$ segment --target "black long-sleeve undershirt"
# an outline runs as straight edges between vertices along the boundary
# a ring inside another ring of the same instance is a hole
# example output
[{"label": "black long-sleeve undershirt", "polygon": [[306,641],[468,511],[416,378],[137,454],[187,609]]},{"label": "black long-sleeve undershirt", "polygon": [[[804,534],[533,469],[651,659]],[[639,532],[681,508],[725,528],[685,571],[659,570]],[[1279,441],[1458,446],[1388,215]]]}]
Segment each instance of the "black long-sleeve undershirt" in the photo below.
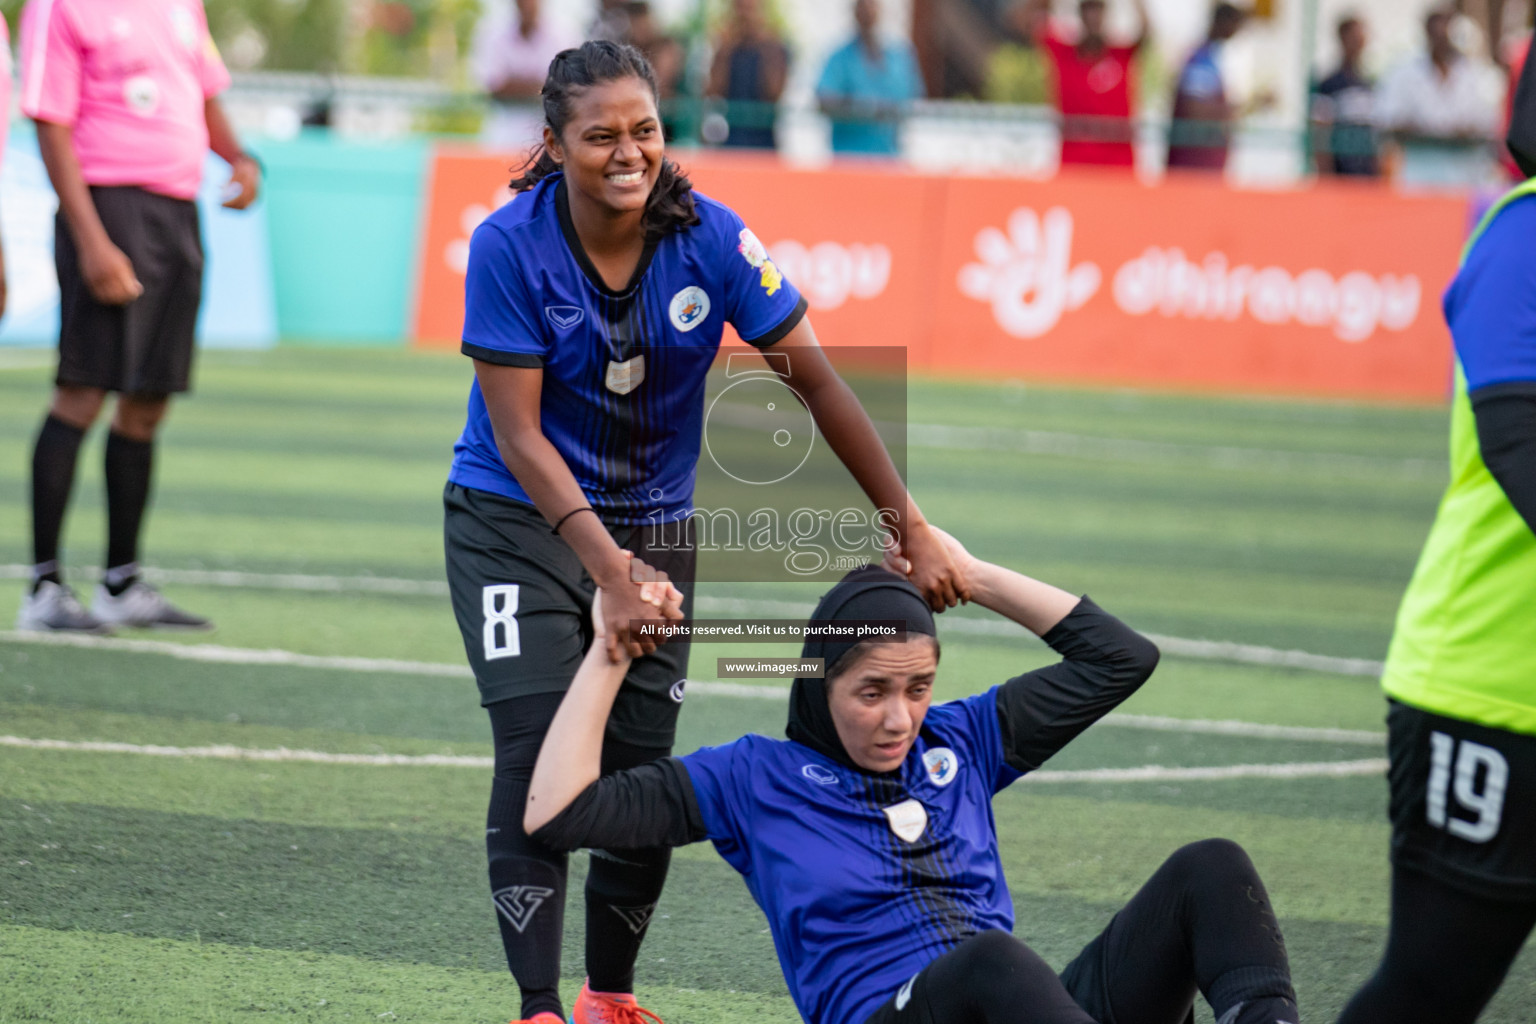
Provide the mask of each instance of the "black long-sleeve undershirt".
[{"label": "black long-sleeve undershirt", "polygon": [[[1151,674],[1159,658],[1156,646],[1084,596],[1072,612],[1042,637],[1065,660],[1011,679],[997,690],[997,708],[1007,763],[1022,772],[1035,769],[1093,723],[1131,695]],[[610,774],[589,785],[568,807],[532,835],[538,841],[560,851],[579,848],[628,849],[686,845],[708,837],[686,767],[678,758],[667,758],[633,769]]]},{"label": "black long-sleeve undershirt", "polygon": [[1480,451],[1485,464],[1527,526],[1536,534],[1536,381],[1490,385],[1479,389],[1470,396],[1476,423]]},{"label": "black long-sleeve undershirt", "polygon": [[1008,681],[996,691],[1006,762],[1019,771],[1028,772],[1040,766],[1094,722],[1132,695],[1156,668],[1160,653],[1153,643],[1084,597],[1071,613],[1041,638],[1065,659]]}]

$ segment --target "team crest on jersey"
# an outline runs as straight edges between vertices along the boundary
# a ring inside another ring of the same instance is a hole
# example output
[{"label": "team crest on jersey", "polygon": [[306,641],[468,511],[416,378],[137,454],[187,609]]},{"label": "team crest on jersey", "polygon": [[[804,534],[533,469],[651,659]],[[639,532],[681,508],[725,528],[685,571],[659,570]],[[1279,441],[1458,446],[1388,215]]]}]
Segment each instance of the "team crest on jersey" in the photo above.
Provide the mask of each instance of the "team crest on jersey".
[{"label": "team crest on jersey", "polygon": [[581,323],[584,318],[584,310],[578,306],[559,305],[546,307],[546,315],[553,325],[562,330],[567,330]]},{"label": "team crest on jersey", "polygon": [[839,782],[837,774],[822,766],[814,764],[805,764],[801,770],[801,774],[807,779],[817,784],[827,786],[835,785]]},{"label": "team crest on jersey", "polygon": [[750,229],[743,228],[739,234],[740,243],[738,250],[748,263],[760,272],[760,283],[768,296],[776,294],[783,282],[782,274],[774,262],[770,259],[765,246]]},{"label": "team crest on jersey", "polygon": [[607,389],[617,394],[625,395],[635,390],[645,378],[645,364],[644,355],[640,354],[626,361],[611,361],[608,365],[605,381]]},{"label": "team crest on jersey", "polygon": [[699,286],[689,286],[676,293],[670,302],[669,315],[672,323],[680,332],[689,332],[704,322],[710,312],[710,301],[708,295]]},{"label": "team crest on jersey", "polygon": [[128,78],[124,83],[123,88],[124,102],[132,112],[142,117],[149,117],[157,110],[160,99],[160,88],[154,79],[145,75],[139,75]]},{"label": "team crest on jersey", "polygon": [[922,760],[930,781],[937,787],[944,787],[953,781],[958,774],[960,761],[954,751],[945,747],[930,748],[923,756]]},{"label": "team crest on jersey", "polygon": [[907,843],[916,843],[926,829],[928,818],[926,808],[916,799],[909,799],[882,809],[894,834]]}]

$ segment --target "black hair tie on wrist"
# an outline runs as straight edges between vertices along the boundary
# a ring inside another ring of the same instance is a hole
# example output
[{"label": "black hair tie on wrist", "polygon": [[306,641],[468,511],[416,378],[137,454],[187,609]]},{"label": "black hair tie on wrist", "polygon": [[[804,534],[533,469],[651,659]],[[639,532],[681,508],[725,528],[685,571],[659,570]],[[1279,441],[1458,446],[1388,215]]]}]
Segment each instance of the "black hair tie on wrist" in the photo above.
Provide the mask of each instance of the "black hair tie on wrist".
[{"label": "black hair tie on wrist", "polygon": [[573,516],[582,512],[592,512],[596,514],[594,509],[590,506],[584,506],[572,510],[564,515],[557,521],[552,529],[552,534],[558,535],[562,525]]}]

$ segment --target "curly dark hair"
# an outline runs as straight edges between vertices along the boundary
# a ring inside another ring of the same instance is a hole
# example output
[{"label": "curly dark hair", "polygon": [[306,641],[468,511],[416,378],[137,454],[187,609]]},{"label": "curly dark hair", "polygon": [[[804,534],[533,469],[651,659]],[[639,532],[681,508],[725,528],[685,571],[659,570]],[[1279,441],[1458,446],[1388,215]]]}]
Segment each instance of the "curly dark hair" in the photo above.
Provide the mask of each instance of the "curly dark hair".
[{"label": "curly dark hair", "polygon": [[[541,93],[545,121],[555,136],[560,138],[571,116],[573,102],[579,92],[596,84],[633,77],[645,82],[654,97],[659,97],[655,73],[645,56],[635,47],[599,39],[558,53],[551,63]],[[642,221],[647,241],[654,241],[673,231],[701,223],[695,208],[691,181],[672,160],[663,158],[660,174],[648,198]],[[518,193],[533,188],[540,180],[561,169],[541,143],[532,153],[518,175],[510,183],[510,188]]]}]

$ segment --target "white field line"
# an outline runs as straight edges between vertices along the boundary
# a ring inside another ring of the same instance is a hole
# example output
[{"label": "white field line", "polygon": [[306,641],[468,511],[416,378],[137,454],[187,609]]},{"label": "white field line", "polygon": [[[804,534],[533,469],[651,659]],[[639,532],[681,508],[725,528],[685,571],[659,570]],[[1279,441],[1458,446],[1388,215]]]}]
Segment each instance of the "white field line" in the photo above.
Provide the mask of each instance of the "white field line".
[{"label": "white field line", "polygon": [[1384,774],[1389,766],[1385,758],[1347,761],[1264,764],[1249,764],[1185,768],[1148,765],[1131,768],[1112,768],[1056,771],[1044,770],[1031,773],[1024,777],[1024,783],[1083,783],[1207,781],[1249,778],[1285,779],[1364,776]]},{"label": "white field line", "polygon": [[283,748],[257,749],[220,745],[181,747],[98,741],[72,741],[24,738],[6,735],[0,737],[0,747],[73,752],[144,755],[148,756],[351,765],[492,768],[494,758],[481,756],[373,754],[347,754]]},{"label": "white field line", "polygon": [[[1446,472],[1445,460],[1408,457],[1397,458],[1333,452],[1312,452],[1252,447],[1179,443],[1018,428],[915,423],[881,420],[875,426],[887,443],[927,449],[1002,452],[1124,462],[1172,461],[1204,465],[1220,469],[1305,470],[1344,474],[1374,471],[1412,478],[1443,479]],[[736,426],[755,427],[778,423],[765,414],[740,405],[722,404],[714,408],[710,418]]]},{"label": "white field line", "polygon": [[913,447],[976,451],[997,451],[1088,459],[1143,462],[1150,460],[1192,462],[1223,469],[1319,470],[1341,474],[1352,474],[1364,471],[1386,472],[1416,479],[1439,479],[1447,472],[1444,460],[1407,457],[1398,458],[1327,452],[1306,452],[1247,447],[1186,444],[1024,429],[955,426],[932,424],[909,424],[906,429],[907,443]]},{"label": "white field line", "polygon": [[[0,642],[118,651],[166,656],[182,660],[217,664],[276,665],[354,672],[462,678],[473,677],[468,666],[430,662],[310,655],[274,649],[246,649],[203,644],[188,645],[159,641],[97,637],[74,634],[0,631]],[[1319,727],[1287,726],[1228,720],[1184,719],[1172,717],[1114,713],[1101,720],[1101,725],[1162,731],[1332,743],[1378,745],[1385,741],[1385,735],[1377,732]],[[686,693],[781,702],[787,698],[790,687],[688,679]]]},{"label": "white field line", "polygon": [[[0,747],[69,752],[121,754],[183,758],[397,767],[462,767],[483,769],[493,767],[492,757],[441,755],[392,755],[344,754],[283,748],[255,749],[222,745],[179,747],[96,741],[72,741],[26,738],[0,735]],[[1150,765],[1130,768],[1065,771],[1037,771],[1025,777],[1026,781],[1041,783],[1205,781],[1244,778],[1294,779],[1316,777],[1345,777],[1385,773],[1388,764],[1384,758],[1354,761],[1235,765],[1185,768]]]},{"label": "white field line", "polygon": [[[1148,633],[1148,637],[1167,655],[1194,659],[1228,661],[1272,667],[1298,668],[1326,673],[1375,678],[1381,674],[1383,662],[1375,660],[1321,655],[1303,651],[1227,642],[1184,638]],[[798,616],[807,615],[806,606],[795,602],[700,597],[695,604],[698,611],[719,613]],[[996,619],[983,619],[949,614],[938,618],[941,631],[969,635],[1020,638],[1025,631],[1018,625]]]},{"label": "white field line", "polygon": [[[446,582],[367,576],[333,576],[294,574],[267,574],[227,571],[145,569],[145,577],[156,582],[222,587],[330,592],[366,592],[416,596],[447,596]],[[1321,655],[1303,651],[1229,642],[1184,638],[1148,633],[1148,637],[1167,655],[1202,660],[1213,660],[1372,678],[1379,677],[1383,666],[1378,660]],[[799,617],[808,614],[809,603],[767,600],[748,600],[702,596],[696,600],[696,610],[705,613]],[[1022,637],[1021,627],[1004,621],[951,615],[939,619],[944,632],[979,636]],[[0,578],[26,579],[31,567],[21,565],[0,565]]]},{"label": "white field line", "polygon": [[[273,574],[223,570],[161,569],[147,566],[142,572],[150,582],[244,589],[264,589],[348,593],[364,592],[416,596],[448,596],[447,582],[370,576],[338,576],[295,574]],[[31,571],[30,565],[0,565],[0,579],[28,579]],[[70,573],[96,575],[99,570],[70,567]]]},{"label": "white field line", "polygon": [[466,665],[341,656],[316,656],[276,649],[244,649],[205,644],[182,644],[160,641],[98,637],[78,634],[0,631],[0,642],[106,650],[159,655],[193,662],[251,665],[275,665],[359,672],[467,678],[473,675]]}]

